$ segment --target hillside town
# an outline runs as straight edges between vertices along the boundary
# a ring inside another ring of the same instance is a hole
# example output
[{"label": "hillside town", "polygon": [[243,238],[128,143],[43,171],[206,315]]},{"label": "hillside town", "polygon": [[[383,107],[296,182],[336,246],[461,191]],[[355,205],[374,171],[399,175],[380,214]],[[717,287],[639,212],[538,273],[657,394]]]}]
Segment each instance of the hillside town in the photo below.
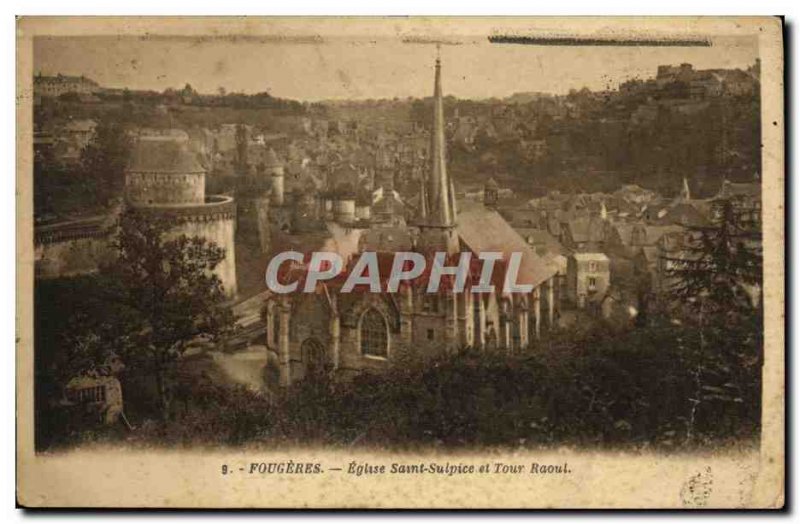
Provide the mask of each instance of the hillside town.
[{"label": "hillside town", "polygon": [[[502,100],[459,100],[443,95],[440,68],[457,66],[436,61],[432,97],[424,99],[298,103],[261,94],[199,94],[189,86],[159,93],[102,87],[87,77],[37,75],[34,79],[35,272],[37,284],[95,274],[114,261],[119,216],[127,208],[172,222],[169,235],[201,238],[221,249],[225,256],[214,269],[237,327],[216,346],[192,341],[189,354],[210,350],[229,379],[273,396],[292,386],[330,373],[345,379],[391,367],[410,352],[438,355],[466,348],[517,355],[544,351],[558,335],[594,323],[627,328],[644,322],[650,312],[674,306],[674,261],[691,256],[690,245],[719,219],[718,201],[726,201],[760,230],[761,201],[758,123],[759,63],[743,69],[696,69],[690,64],[660,66],[652,78],[627,81],[608,91],[571,90],[566,96],[524,92]],[[285,251],[336,251],[351,265],[359,252],[376,252],[380,260],[397,252],[519,252],[525,255],[519,278],[534,290],[518,297],[499,293],[430,296],[405,287],[396,293],[346,295],[331,281],[312,297],[275,295],[265,288],[264,271],[272,256]],[[107,371],[93,377],[82,374],[68,382],[64,405],[80,404],[86,397],[103,407],[105,422],[125,418],[118,384]],[[760,286],[748,285],[751,307],[759,308]],[[760,251],[759,238],[749,244]]]}]

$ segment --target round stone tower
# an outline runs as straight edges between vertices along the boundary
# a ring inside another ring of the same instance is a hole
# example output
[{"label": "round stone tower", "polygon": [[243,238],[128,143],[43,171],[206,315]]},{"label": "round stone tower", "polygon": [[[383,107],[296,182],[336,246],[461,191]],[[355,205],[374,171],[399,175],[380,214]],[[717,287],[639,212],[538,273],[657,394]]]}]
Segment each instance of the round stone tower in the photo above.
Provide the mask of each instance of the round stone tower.
[{"label": "round stone tower", "polygon": [[267,174],[271,177],[272,186],[271,199],[271,203],[276,206],[280,206],[284,205],[284,166],[273,149],[270,148],[266,157],[265,168]]},{"label": "round stone tower", "polygon": [[340,183],[335,190],[334,211],[334,220],[341,224],[349,224],[355,222],[356,218],[356,194],[352,185],[348,182]]},{"label": "round stone tower", "polygon": [[233,198],[224,196],[205,196],[205,172],[189,149],[187,139],[174,136],[157,135],[139,137],[135,144],[131,160],[126,170],[126,202],[134,208],[166,220],[173,224],[170,235],[178,236],[184,234],[190,237],[201,237],[225,250],[225,257],[215,270],[222,282],[227,296],[232,297],[237,293],[234,244],[236,209]]}]

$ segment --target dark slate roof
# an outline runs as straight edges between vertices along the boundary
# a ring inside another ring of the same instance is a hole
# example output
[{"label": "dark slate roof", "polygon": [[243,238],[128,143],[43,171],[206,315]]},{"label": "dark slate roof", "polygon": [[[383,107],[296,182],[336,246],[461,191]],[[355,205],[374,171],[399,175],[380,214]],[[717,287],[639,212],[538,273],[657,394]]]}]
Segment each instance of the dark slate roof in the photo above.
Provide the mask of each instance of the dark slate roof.
[{"label": "dark slate roof", "polygon": [[459,213],[457,219],[457,227],[458,233],[463,242],[475,253],[484,252],[502,252],[506,261],[510,260],[510,254],[514,252],[523,253],[518,276],[518,284],[529,284],[537,286],[558,273],[558,267],[548,258],[537,255],[521,236],[496,212],[479,206],[475,206]]},{"label": "dark slate roof", "polygon": [[355,199],[356,195],[356,191],[352,183],[345,181],[344,182],[338,183],[333,190],[329,192],[330,196],[342,198],[351,198]]},{"label": "dark slate roof", "polygon": [[413,243],[410,231],[407,228],[395,227],[393,228],[374,228],[364,232],[361,238],[362,243],[361,247],[363,251],[387,252],[408,251],[412,251]]},{"label": "dark slate roof", "polygon": [[194,154],[189,151],[187,142],[170,137],[142,137],[137,140],[132,152],[127,171],[132,172],[139,172],[173,174],[180,174],[201,173],[205,172]]},{"label": "dark slate roof", "polygon": [[573,241],[578,242],[604,242],[606,235],[606,222],[599,218],[595,217],[580,217],[569,222],[569,226]]},{"label": "dark slate roof", "polygon": [[703,226],[708,224],[708,218],[697,206],[689,202],[679,202],[669,208],[666,214],[657,221],[660,225],[677,224],[688,226]]},{"label": "dark slate roof", "polygon": [[[535,248],[544,248],[548,251],[555,254],[563,253],[564,249],[555,237],[551,234],[548,231],[536,228],[520,227],[514,227],[514,230],[530,244],[532,243]],[[537,253],[541,252],[537,249]]]},{"label": "dark slate roof", "polygon": [[[673,224],[663,225],[652,225],[640,223],[629,223],[625,224],[616,224],[615,226],[619,234],[621,240],[625,246],[634,247],[639,245],[650,246],[655,246],[660,239],[665,235],[676,233],[681,233],[685,230],[682,226]],[[639,235],[640,242],[633,244],[634,235]]]}]

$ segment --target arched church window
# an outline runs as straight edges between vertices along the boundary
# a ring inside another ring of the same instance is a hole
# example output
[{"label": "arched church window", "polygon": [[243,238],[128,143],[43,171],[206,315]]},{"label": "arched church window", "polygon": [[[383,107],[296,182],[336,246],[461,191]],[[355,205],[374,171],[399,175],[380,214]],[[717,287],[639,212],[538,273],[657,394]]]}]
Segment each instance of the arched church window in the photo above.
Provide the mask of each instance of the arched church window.
[{"label": "arched church window", "polygon": [[382,315],[376,309],[369,309],[362,315],[360,330],[360,344],[362,354],[371,356],[384,357],[388,357],[388,332],[386,323]]}]

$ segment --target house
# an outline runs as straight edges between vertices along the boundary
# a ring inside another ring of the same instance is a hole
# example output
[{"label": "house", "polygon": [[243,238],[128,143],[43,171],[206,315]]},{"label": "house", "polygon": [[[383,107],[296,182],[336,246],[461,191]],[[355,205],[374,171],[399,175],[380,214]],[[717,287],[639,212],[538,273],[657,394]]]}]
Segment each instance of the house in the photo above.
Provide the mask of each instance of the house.
[{"label": "house", "polygon": [[123,413],[123,403],[121,383],[115,376],[99,376],[83,375],[72,379],[67,384],[64,391],[64,399],[62,406],[80,410],[81,414],[100,423],[111,424],[116,422]]},{"label": "house", "polygon": [[561,254],[565,251],[557,239],[546,230],[537,228],[521,227],[514,227],[515,231],[531,246],[538,255],[543,256],[548,254],[553,255]]},{"label": "house", "polygon": [[461,147],[467,150],[472,150],[474,147],[475,140],[478,130],[476,124],[470,119],[463,118],[458,121],[453,134],[451,140],[454,145]]},{"label": "house", "polygon": [[605,254],[597,252],[589,253],[576,253],[568,257],[567,272],[567,296],[570,303],[583,310],[589,303],[596,302],[606,295],[610,282],[610,260]]},{"label": "house", "polygon": [[737,210],[743,218],[760,225],[761,221],[761,186],[759,182],[745,183],[736,183],[725,179],[717,195],[710,201],[729,200]]},{"label": "house", "polygon": [[605,251],[621,244],[617,230],[610,221],[597,217],[582,217],[574,219],[562,224],[561,236],[559,240],[562,245],[570,250],[582,252]]},{"label": "house", "polygon": [[684,257],[683,249],[687,234],[685,229],[679,226],[643,226],[635,236],[633,247],[634,254],[633,258],[634,276],[644,284],[649,278],[649,288],[656,293],[668,292],[671,286],[671,281],[668,273],[673,263],[670,259]]},{"label": "house", "polygon": [[709,207],[705,201],[693,201],[679,202],[674,204],[664,209],[653,222],[658,225],[679,225],[685,227],[696,227],[708,225],[709,221],[707,213]]},{"label": "house", "polygon": [[77,119],[70,121],[54,130],[53,137],[54,137],[52,151],[54,158],[58,161],[64,164],[75,164],[79,162],[82,152],[93,140],[96,134],[97,122],[90,119]]}]

